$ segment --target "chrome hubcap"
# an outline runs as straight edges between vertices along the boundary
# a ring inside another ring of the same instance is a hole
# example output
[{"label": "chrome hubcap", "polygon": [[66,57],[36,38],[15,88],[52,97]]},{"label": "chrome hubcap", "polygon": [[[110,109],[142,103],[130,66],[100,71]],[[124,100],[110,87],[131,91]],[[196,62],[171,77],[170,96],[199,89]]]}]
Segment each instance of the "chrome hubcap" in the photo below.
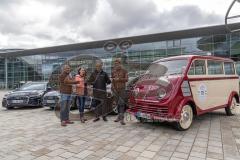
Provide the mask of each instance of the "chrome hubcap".
[{"label": "chrome hubcap", "polygon": [[189,119],[189,113],[186,113],[186,111],[183,115],[183,119],[184,121],[188,121]]}]

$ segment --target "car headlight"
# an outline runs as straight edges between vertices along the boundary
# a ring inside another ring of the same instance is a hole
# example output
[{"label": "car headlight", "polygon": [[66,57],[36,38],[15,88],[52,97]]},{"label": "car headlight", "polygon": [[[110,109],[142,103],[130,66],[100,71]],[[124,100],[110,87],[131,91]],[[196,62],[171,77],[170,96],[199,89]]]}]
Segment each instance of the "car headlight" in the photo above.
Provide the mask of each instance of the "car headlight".
[{"label": "car headlight", "polygon": [[134,98],[135,97],[137,97],[139,93],[139,88],[135,88],[133,91]]},{"label": "car headlight", "polygon": [[160,90],[159,88],[158,98],[161,99],[165,97],[166,95],[166,90],[162,88]]},{"label": "car headlight", "polygon": [[6,93],[3,97],[3,98],[7,98],[10,94],[12,92],[10,92]]}]

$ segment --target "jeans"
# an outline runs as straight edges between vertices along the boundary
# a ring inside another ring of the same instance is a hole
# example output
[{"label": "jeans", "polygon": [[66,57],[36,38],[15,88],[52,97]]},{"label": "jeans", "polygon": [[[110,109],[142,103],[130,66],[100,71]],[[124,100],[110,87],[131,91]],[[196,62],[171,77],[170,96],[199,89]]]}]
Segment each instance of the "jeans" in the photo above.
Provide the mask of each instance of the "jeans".
[{"label": "jeans", "polygon": [[87,99],[83,96],[77,96],[77,105],[80,113],[83,113],[84,111],[85,103],[85,99]]},{"label": "jeans", "polygon": [[70,120],[69,119],[69,114],[71,102],[72,98],[71,99],[71,94],[61,94],[60,110],[60,116],[61,122],[64,121]]},{"label": "jeans", "polygon": [[118,113],[118,118],[119,120],[123,120],[124,119],[124,115],[126,107],[126,93],[125,89],[121,89],[123,90],[115,91],[115,95]]}]

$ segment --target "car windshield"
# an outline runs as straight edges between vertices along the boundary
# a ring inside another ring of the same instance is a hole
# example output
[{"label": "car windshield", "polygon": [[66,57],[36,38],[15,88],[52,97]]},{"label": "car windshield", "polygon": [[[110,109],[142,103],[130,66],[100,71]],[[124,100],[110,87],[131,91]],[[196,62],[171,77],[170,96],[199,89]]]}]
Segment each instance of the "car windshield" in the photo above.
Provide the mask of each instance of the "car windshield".
[{"label": "car windshield", "polygon": [[45,90],[46,86],[46,84],[44,83],[28,83],[30,84],[26,84],[19,88],[21,89],[18,90],[24,90],[22,91],[27,90]]},{"label": "car windshield", "polygon": [[160,76],[176,75],[180,75],[181,74],[185,71],[187,64],[187,59],[180,59],[182,60],[177,60],[161,61],[157,62],[150,65],[146,73],[155,76],[159,77]]}]

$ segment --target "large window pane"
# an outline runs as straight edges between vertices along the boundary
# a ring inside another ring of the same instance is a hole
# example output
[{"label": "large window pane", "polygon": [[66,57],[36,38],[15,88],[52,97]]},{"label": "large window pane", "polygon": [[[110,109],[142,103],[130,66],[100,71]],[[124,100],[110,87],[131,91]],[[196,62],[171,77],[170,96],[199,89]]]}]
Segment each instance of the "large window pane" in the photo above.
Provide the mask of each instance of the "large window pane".
[{"label": "large window pane", "polygon": [[236,71],[239,76],[240,74],[240,61],[236,62],[236,66],[235,64],[236,68]]},{"label": "large window pane", "polygon": [[195,60],[192,64],[190,69],[188,73],[190,75],[205,75],[206,73],[206,71],[205,60]]},{"label": "large window pane", "polygon": [[223,74],[223,63],[218,61],[209,60],[207,61],[208,67],[208,74],[211,75]]},{"label": "large window pane", "polygon": [[231,75],[235,74],[234,68],[234,64],[231,62],[225,62],[224,65],[225,74],[227,75]]},{"label": "large window pane", "polygon": [[5,87],[5,77],[6,79],[5,74],[5,59],[4,58],[0,58],[0,89],[6,88]]}]

